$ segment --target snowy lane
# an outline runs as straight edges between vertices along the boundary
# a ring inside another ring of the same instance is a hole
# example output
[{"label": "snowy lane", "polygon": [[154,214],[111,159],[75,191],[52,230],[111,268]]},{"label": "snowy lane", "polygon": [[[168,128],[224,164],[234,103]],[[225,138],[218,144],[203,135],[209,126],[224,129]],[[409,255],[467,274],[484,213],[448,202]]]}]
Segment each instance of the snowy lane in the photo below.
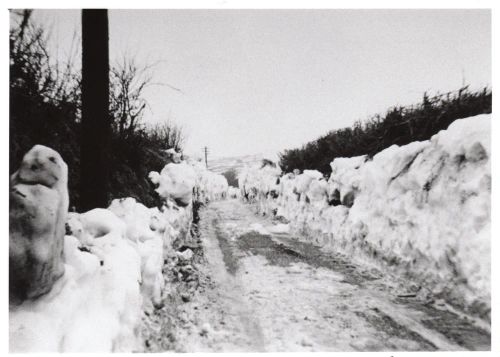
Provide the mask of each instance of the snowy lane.
[{"label": "snowy lane", "polygon": [[279,225],[269,219],[257,216],[252,212],[251,207],[235,199],[212,203],[201,212],[200,238],[203,243],[205,259],[199,269],[206,273],[204,289],[184,306],[195,326],[180,341],[187,351],[343,351],[418,350],[486,350],[490,348],[490,336],[487,326],[480,327],[471,319],[453,312],[436,302],[422,301],[415,292],[415,286],[386,275],[373,268],[356,266],[338,254],[327,253],[312,245],[298,242]]}]

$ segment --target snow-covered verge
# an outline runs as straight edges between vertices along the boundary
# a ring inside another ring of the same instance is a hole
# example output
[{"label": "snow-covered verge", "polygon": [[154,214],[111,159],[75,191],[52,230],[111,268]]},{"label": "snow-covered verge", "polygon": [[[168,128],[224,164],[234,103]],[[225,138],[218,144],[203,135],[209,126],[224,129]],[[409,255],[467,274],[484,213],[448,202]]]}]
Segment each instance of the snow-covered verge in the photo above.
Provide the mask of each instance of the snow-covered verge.
[{"label": "snow-covered verge", "polygon": [[248,200],[252,201],[260,199],[261,200],[275,195],[279,187],[278,184],[281,173],[281,169],[276,165],[269,162],[264,162],[261,164],[256,164],[252,166],[243,168],[238,176],[238,183],[240,190],[240,196]]},{"label": "snow-covered verge", "polygon": [[303,174],[291,173],[283,175],[278,184],[271,184],[276,174],[255,168],[241,175],[240,186],[242,192],[250,192],[257,199],[259,211],[286,219],[298,237],[304,237],[329,249],[343,252],[360,261],[385,267],[409,277],[431,291],[488,319],[490,308],[490,218],[491,171],[490,127],[491,115],[479,116],[457,120],[427,141],[413,143],[400,147],[393,145],[370,159],[365,156],[350,158],[337,158],[331,163],[332,173],[328,181],[319,172],[305,170]]},{"label": "snow-covered verge", "polygon": [[231,198],[235,199],[240,197],[241,195],[240,190],[238,188],[230,186],[228,189],[227,194],[228,197]]},{"label": "snow-covered verge", "polygon": [[[141,350],[141,326],[148,311],[162,306],[169,291],[162,269],[166,266],[165,262],[174,259],[173,242],[188,234],[193,217],[193,199],[215,199],[224,196],[224,183],[194,163],[181,162],[167,164],[161,173],[151,173],[150,177],[158,186],[157,191],[164,200],[162,208],[148,208],[132,198],[114,199],[108,209],[95,209],[81,214],[70,213],[67,219],[63,253],[64,273],[55,283],[49,293],[33,299],[26,300],[19,305],[11,304],[9,326],[10,352],[129,352]],[[204,192],[198,197],[193,197],[193,190]]]},{"label": "snow-covered verge", "polygon": [[190,163],[193,167],[196,173],[195,195],[197,200],[204,203],[215,200],[219,200],[227,197],[229,186],[227,180],[223,175],[207,170],[205,166],[199,161],[190,161]]},{"label": "snow-covered verge", "polygon": [[225,198],[228,190],[228,184],[226,178],[222,175],[207,170],[200,161],[192,160],[176,163],[170,163],[165,166],[160,173],[152,171],[149,175],[150,180],[159,186],[156,190],[158,194],[166,199],[171,199],[181,206],[186,206],[190,204],[194,198],[198,201],[205,202]]}]

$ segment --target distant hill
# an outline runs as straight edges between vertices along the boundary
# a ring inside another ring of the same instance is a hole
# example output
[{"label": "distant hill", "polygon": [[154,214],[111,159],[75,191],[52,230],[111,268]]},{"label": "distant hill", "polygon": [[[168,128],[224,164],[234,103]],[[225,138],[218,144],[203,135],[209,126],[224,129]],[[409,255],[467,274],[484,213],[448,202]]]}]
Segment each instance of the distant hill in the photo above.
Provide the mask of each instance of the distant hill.
[{"label": "distant hill", "polygon": [[229,170],[234,169],[238,174],[244,166],[251,166],[255,164],[260,163],[264,157],[262,154],[255,154],[257,155],[252,155],[229,157],[224,157],[209,159],[208,164],[208,168],[212,171],[218,173],[223,173]]}]

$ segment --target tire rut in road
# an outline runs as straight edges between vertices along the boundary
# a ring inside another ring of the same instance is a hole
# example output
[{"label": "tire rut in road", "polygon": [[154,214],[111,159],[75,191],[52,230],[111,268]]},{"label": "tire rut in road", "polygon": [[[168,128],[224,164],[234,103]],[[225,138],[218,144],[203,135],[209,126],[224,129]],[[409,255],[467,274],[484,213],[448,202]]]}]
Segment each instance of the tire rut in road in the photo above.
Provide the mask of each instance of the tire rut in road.
[{"label": "tire rut in road", "polygon": [[424,313],[425,317],[421,319],[421,324],[430,330],[433,330],[443,335],[449,340],[461,347],[468,350],[487,351],[491,349],[491,336],[490,332],[474,324],[473,320],[450,311],[436,308],[429,304],[423,304],[417,301],[405,301],[402,299],[395,299],[396,302]]},{"label": "tire rut in road", "polygon": [[225,265],[227,272],[234,276],[239,268],[238,259],[235,255],[234,248],[234,244],[230,240],[226,233],[222,230],[218,224],[219,220],[214,217],[211,221],[212,227],[214,228],[216,237],[221,251],[223,256],[223,261]]},{"label": "tire rut in road", "polygon": [[[364,319],[371,325],[377,329],[382,334],[406,340],[410,340],[419,344],[421,351],[434,351],[438,349],[434,344],[426,339],[416,332],[397,322],[390,316],[376,308],[372,308],[370,312],[355,311],[355,314]],[[392,343],[388,348],[396,350],[398,346]]]},{"label": "tire rut in road", "polygon": [[[384,312],[374,307],[367,310],[353,311],[355,315],[364,320],[379,334],[381,339],[389,337],[404,340],[411,340],[419,346],[419,350],[431,351],[446,348],[448,340],[454,348],[473,350],[489,350],[491,343],[490,333],[459,314],[436,307],[432,301],[425,301],[414,292],[398,294],[391,284],[385,285],[392,279],[378,269],[368,268],[353,264],[343,255],[325,251],[310,243],[301,242],[288,234],[263,234],[246,227],[249,223],[247,218],[237,216],[242,212],[231,212],[231,217],[226,217],[227,213],[218,211],[211,221],[219,245],[226,270],[234,277],[242,269],[241,261],[248,256],[263,256],[269,265],[287,267],[297,263],[304,263],[315,268],[325,268],[343,275],[342,283],[347,283],[365,292],[382,291],[378,298],[386,299]],[[399,322],[398,313],[386,308],[395,305],[401,306],[400,313],[406,309],[408,316]],[[239,232],[225,228],[228,221],[237,226]],[[393,351],[398,349],[397,344],[385,346]],[[414,322],[407,321],[413,315]]]},{"label": "tire rut in road", "polygon": [[[340,255],[336,256],[332,253],[327,254],[318,247],[286,237],[279,237],[278,240],[285,241],[286,245],[274,242],[271,236],[260,235],[256,232],[251,232],[239,238],[247,241],[240,245],[241,248],[266,256],[269,262],[280,265],[288,265],[292,262],[303,262],[313,266],[327,268],[342,273],[345,278],[341,281],[362,287],[382,277],[382,273],[375,269],[362,269],[350,263]],[[419,320],[423,326],[442,335],[457,345],[468,350],[489,350],[491,346],[491,333],[476,325],[470,320],[451,311],[436,308],[432,303],[419,300],[416,293],[391,297],[391,301],[398,304],[404,305],[409,308],[423,312],[427,316]],[[404,331],[403,327],[393,328],[395,321],[389,316],[379,312],[379,316],[359,314],[375,327],[384,327],[390,331]],[[406,336],[413,337],[415,341],[420,343],[425,350],[435,350],[436,346],[413,331],[409,330]],[[260,240],[268,241],[257,248],[251,246]]]},{"label": "tire rut in road", "polygon": [[[326,254],[320,248],[307,243],[302,243],[292,238],[279,237],[278,242],[274,236],[259,233],[255,231],[249,231],[231,239],[219,226],[219,221],[214,219],[212,223],[216,230],[217,237],[223,253],[223,256],[228,272],[234,275],[238,269],[239,265],[238,261],[246,254],[261,255],[265,257],[269,264],[283,267],[287,267],[294,263],[305,263],[316,268],[320,267],[344,273],[344,282],[355,285],[360,285],[364,282],[378,279],[382,276],[380,272],[374,269],[366,270],[357,269],[357,267],[347,261],[344,257],[330,253]],[[280,239],[285,243],[279,242]]]}]

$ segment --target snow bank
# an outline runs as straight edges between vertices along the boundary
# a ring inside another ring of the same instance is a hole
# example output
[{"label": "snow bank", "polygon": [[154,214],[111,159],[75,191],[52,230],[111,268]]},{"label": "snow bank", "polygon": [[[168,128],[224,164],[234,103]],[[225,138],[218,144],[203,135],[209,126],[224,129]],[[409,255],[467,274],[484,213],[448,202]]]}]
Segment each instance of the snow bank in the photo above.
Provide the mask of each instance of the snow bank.
[{"label": "snow bank", "polygon": [[160,196],[167,200],[172,200],[177,204],[184,207],[188,206],[193,200],[193,193],[195,193],[195,199],[202,202],[206,202],[225,198],[227,196],[228,184],[226,178],[222,175],[209,171],[200,161],[194,160],[180,162],[167,164],[160,173],[152,172],[149,175],[150,180],[158,186],[156,190]]},{"label": "snow bank", "polygon": [[163,207],[161,211],[156,208],[148,208],[131,198],[113,200],[108,210],[114,213],[125,223],[127,239],[132,242],[141,260],[141,292],[143,296],[143,309],[148,310],[155,306],[160,306],[162,302],[162,292],[164,288],[164,278],[162,274],[162,269],[167,253],[171,248],[173,242],[181,233],[179,228],[185,227],[186,231],[192,218],[190,210]]},{"label": "snow bank", "polygon": [[266,161],[261,164],[254,165],[249,167],[248,166],[244,167],[238,175],[238,184],[241,192],[241,196],[248,200],[253,200],[266,198],[270,195],[275,195],[278,188],[279,177],[281,174],[281,169],[275,164],[269,161]]},{"label": "snow bank", "polygon": [[160,210],[156,208],[148,208],[131,198],[113,200],[108,209],[95,209],[83,214],[70,213],[68,221],[68,230],[72,235],[65,236],[64,258],[66,273],[51,294],[10,309],[10,349],[14,352],[128,352],[138,349],[138,328],[141,322],[142,313],[162,304],[165,281],[162,272],[163,264],[172,243],[182,232],[186,232],[192,219],[192,211],[174,206],[165,206]]},{"label": "snow bank", "polygon": [[98,209],[82,215],[80,222],[83,234],[87,243],[92,242],[89,246],[84,245],[75,237],[66,235],[64,249],[65,274],[56,284],[50,293],[35,300],[29,300],[18,306],[10,308],[10,352],[93,352],[130,351],[135,348],[137,341],[136,327],[140,324],[141,308],[141,299],[139,283],[141,278],[140,258],[132,244],[124,238],[125,224],[108,210]]},{"label": "snow bank", "polygon": [[240,196],[240,190],[237,188],[232,186],[228,188],[227,195],[229,198],[233,198],[233,199],[241,197]]},{"label": "snow bank", "polygon": [[146,207],[132,198],[114,199],[108,209],[95,209],[82,214],[70,213],[66,222],[66,234],[64,238],[63,263],[65,272],[49,293],[16,306],[10,305],[10,352],[130,352],[140,350],[140,329],[144,312],[161,307],[169,290],[162,272],[164,261],[175,256],[172,245],[175,240],[188,234],[193,218],[192,210],[193,190],[197,188],[212,198],[224,197],[228,182],[215,175],[188,162],[168,163],[160,173],[151,172],[150,179],[158,184],[157,192],[166,200],[161,209]]},{"label": "snow bank", "polygon": [[207,202],[226,198],[229,187],[227,180],[223,175],[207,170],[204,164],[199,161],[191,162],[197,174],[195,191],[197,195],[197,199],[202,202]]},{"label": "snow bank", "polygon": [[149,175],[150,180],[159,186],[156,189],[157,193],[162,197],[166,199],[171,199],[181,206],[188,206],[192,200],[192,194],[194,186],[195,186],[196,174],[192,166],[188,165],[185,161],[178,163],[170,163],[165,166],[159,174],[156,172],[151,172]]},{"label": "snow bank", "polygon": [[[352,158],[337,158],[331,163],[332,173],[327,182],[319,172],[305,171],[302,175],[286,174],[281,178],[277,198],[273,199],[260,190],[256,195],[261,198],[259,209],[286,218],[290,223],[291,229],[328,248],[347,253],[357,259],[379,264],[404,274],[459,304],[481,306],[488,311],[490,304],[490,202],[491,184],[490,161],[490,114],[457,120],[427,141],[412,143],[403,147],[392,146],[374,156],[371,160],[364,156]],[[252,182],[268,179],[268,172],[252,173]]]},{"label": "snow bank", "polygon": [[27,299],[34,298],[47,293],[51,290],[54,284],[64,273],[64,265],[62,261],[62,255],[64,244],[64,235],[69,199],[67,187],[68,173],[67,165],[56,151],[41,145],[36,145],[24,155],[20,168],[10,177],[9,194],[9,296],[10,300],[19,303]]}]

